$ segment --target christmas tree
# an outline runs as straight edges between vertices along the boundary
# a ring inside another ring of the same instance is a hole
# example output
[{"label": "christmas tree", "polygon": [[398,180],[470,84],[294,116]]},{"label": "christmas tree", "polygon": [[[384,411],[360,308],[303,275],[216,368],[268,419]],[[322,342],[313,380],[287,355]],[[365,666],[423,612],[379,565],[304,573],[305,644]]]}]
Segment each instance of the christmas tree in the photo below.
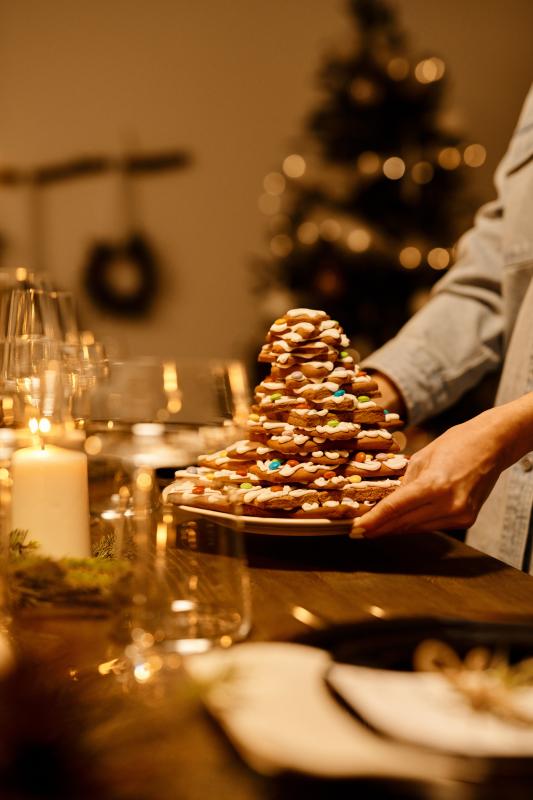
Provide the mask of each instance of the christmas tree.
[{"label": "christmas tree", "polygon": [[392,10],[384,0],[349,0],[348,7],[352,28],[349,50],[326,57],[318,76],[323,98],[320,106],[309,115],[298,150],[286,156],[279,171],[266,175],[259,208],[269,217],[269,246],[273,258],[260,266],[258,282],[266,319],[278,314],[289,304],[323,308],[340,323],[363,356],[391,337],[426,299],[431,286],[451,263],[453,243],[470,222],[474,204],[464,190],[464,172],[485,162],[483,145],[467,143],[446,124],[442,106],[446,67],[443,60],[431,54],[412,56]]}]

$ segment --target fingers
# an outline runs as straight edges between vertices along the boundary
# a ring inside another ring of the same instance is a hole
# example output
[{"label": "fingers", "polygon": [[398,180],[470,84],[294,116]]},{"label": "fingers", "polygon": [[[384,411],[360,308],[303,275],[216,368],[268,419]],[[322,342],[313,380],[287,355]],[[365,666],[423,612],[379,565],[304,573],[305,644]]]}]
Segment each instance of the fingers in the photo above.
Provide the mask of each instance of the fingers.
[{"label": "fingers", "polygon": [[411,484],[404,485],[392,494],[380,501],[371,511],[355,520],[353,529],[356,536],[360,529],[364,529],[365,534],[380,529],[396,520],[402,515],[423,506],[429,506],[429,501],[426,494],[422,491],[420,485],[415,481]]}]

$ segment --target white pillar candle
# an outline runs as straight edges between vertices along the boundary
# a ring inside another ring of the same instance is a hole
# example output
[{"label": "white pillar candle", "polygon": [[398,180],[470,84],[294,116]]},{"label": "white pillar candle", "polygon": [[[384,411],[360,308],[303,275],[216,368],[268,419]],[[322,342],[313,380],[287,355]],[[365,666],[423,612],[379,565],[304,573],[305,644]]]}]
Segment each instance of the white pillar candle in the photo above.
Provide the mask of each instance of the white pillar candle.
[{"label": "white pillar candle", "polygon": [[43,447],[24,448],[14,452],[12,459],[12,529],[29,530],[29,540],[40,542],[39,554],[60,558],[64,556],[86,557],[91,555],[90,546],[87,455],[82,453],[50,445]]}]

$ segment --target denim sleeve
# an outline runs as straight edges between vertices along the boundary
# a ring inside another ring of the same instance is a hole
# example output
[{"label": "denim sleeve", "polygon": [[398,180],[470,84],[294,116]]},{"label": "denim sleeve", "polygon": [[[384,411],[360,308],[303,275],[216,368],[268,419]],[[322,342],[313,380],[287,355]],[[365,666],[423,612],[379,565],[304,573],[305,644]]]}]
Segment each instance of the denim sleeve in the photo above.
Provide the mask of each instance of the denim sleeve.
[{"label": "denim sleeve", "polygon": [[506,177],[533,152],[533,86],[528,95],[508,150],[497,170],[495,180],[498,195],[496,200],[482,207],[476,216],[474,227],[458,242],[456,263],[434,287],[429,301],[401,330],[398,335],[364,360],[364,366],[384,373],[397,385],[404,398],[410,424],[417,423],[445,409],[479,381],[485,373],[497,368],[502,361],[504,348],[504,316],[502,294],[504,259],[502,242],[505,210],[509,189]]},{"label": "denim sleeve", "polygon": [[503,325],[501,289],[502,271],[501,237],[502,211],[500,201],[495,201],[482,208],[478,213],[474,227],[458,242],[456,263],[445,276],[433,289],[431,299],[401,330],[398,335],[366,359],[363,366],[383,372],[399,387],[406,405],[409,423],[415,424],[435,414],[449,406],[467,390],[477,383],[486,372],[496,369],[501,362]]}]

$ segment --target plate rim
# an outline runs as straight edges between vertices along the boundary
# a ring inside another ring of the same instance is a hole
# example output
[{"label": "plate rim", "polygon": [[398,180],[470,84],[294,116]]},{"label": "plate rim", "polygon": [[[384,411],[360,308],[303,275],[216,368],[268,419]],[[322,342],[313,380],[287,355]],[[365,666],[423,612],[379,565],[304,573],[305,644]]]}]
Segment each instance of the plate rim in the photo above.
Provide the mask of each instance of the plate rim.
[{"label": "plate rim", "polygon": [[261,533],[273,535],[299,535],[303,536],[332,535],[339,535],[348,533],[353,523],[353,519],[343,519],[333,520],[321,518],[299,519],[276,517],[256,517],[244,515],[237,515],[217,510],[179,504],[178,508],[183,511],[197,513],[201,515],[237,521],[244,523],[244,533]]}]

